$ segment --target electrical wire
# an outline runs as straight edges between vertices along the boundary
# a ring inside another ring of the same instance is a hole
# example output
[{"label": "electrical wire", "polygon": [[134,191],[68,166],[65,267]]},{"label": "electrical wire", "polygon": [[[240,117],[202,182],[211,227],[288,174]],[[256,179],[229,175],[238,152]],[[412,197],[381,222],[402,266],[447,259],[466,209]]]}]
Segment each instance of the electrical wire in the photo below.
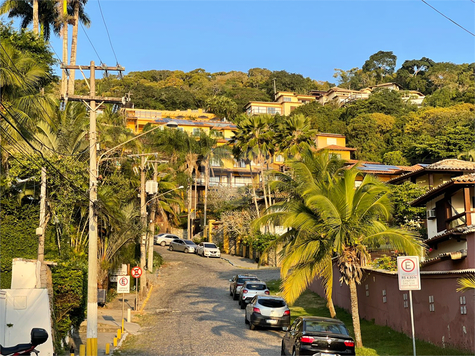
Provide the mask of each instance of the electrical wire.
[{"label": "electrical wire", "polygon": [[[435,11],[462,29],[470,34],[475,37],[475,34],[465,28],[447,16],[429,4],[424,0],[421,0],[423,3],[430,7]],[[472,1],[473,3],[473,0]]]},{"label": "electrical wire", "polygon": [[105,26],[109,41],[110,45],[112,50],[117,64],[119,63],[117,59],[116,53],[115,53],[110,36],[107,25],[105,21],[104,14],[103,16],[102,8],[100,2],[100,0],[98,0],[98,3],[100,11],[103,21],[103,22]]},{"label": "electrical wire", "polygon": [[101,64],[103,63],[99,55],[94,46],[82,24],[81,22],[80,24],[82,29],[88,40],[97,56]]}]

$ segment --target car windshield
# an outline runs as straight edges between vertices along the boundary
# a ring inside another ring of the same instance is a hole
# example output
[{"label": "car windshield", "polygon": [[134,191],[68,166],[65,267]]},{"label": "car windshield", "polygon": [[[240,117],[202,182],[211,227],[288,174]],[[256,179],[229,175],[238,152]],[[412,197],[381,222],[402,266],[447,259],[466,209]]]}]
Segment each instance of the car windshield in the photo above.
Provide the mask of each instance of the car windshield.
[{"label": "car windshield", "polygon": [[251,280],[259,280],[255,277],[241,277],[239,278],[238,278],[237,282],[242,284],[243,283],[246,281]]},{"label": "car windshield", "polygon": [[258,299],[258,301],[259,304],[265,307],[274,308],[278,308],[286,306],[286,304],[284,300],[278,299],[273,299],[262,298]]},{"label": "car windshield", "polygon": [[215,244],[207,243],[203,245],[205,246],[203,247],[210,248],[217,248],[217,246]]},{"label": "car windshield", "polygon": [[264,284],[248,283],[247,282],[246,287],[247,289],[258,290],[264,290],[266,289],[266,285]]},{"label": "car windshield", "polygon": [[195,245],[195,243],[193,241],[189,240],[184,240],[184,242],[188,245]]},{"label": "car windshield", "polygon": [[348,331],[344,325],[326,321],[306,321],[305,328],[306,332],[318,332],[331,333],[338,334],[349,335]]}]

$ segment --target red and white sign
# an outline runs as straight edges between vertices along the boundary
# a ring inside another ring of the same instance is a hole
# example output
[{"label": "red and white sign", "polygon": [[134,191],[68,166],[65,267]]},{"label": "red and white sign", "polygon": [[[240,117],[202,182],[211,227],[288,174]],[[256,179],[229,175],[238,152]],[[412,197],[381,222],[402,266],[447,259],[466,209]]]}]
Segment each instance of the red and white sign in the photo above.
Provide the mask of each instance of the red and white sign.
[{"label": "red and white sign", "polygon": [[118,276],[117,287],[117,293],[130,293],[130,276],[120,276],[119,278]]},{"label": "red and white sign", "polygon": [[399,256],[397,258],[398,274],[399,290],[420,290],[421,288],[420,276],[419,267],[419,256]]},{"label": "red and white sign", "polygon": [[131,273],[132,277],[137,278],[139,278],[142,274],[142,269],[140,267],[136,266],[131,269]]}]

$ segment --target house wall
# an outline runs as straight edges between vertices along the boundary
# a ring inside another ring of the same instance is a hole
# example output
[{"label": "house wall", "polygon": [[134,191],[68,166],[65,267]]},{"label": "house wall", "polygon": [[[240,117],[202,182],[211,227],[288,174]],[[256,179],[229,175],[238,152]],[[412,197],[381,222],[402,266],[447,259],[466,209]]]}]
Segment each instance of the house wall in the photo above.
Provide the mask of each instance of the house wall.
[{"label": "house wall", "polygon": [[321,134],[316,137],[316,147],[318,148],[322,148],[326,147],[330,145],[337,145],[342,147],[346,147],[346,138],[343,136],[328,135],[328,136]]},{"label": "house wall", "polygon": [[[463,275],[457,274],[440,273],[442,274],[421,274],[421,291],[412,291],[415,329],[416,338],[424,340],[442,347],[455,347],[468,350],[475,351],[475,314],[474,305],[475,291],[461,293],[455,292],[458,287],[457,280]],[[399,291],[397,274],[370,270],[364,273],[363,281],[357,288],[360,318],[373,321],[379,325],[386,325],[409,336],[412,334],[410,317],[409,296],[407,291]],[[350,311],[350,295],[348,286],[338,283],[340,276],[338,268],[334,266],[333,304]],[[308,288],[324,298],[324,291],[320,280],[315,280]],[[461,306],[466,310],[466,314],[461,314]],[[429,303],[429,296],[433,297],[433,303]],[[433,312],[429,304],[433,305]],[[363,343],[365,337],[363,333]]]},{"label": "house wall", "polygon": [[[441,232],[437,232],[437,220],[436,218],[432,218],[430,219],[426,219],[427,225],[427,234],[429,239]],[[436,203],[445,198],[442,196],[440,196],[430,201],[426,204],[426,210],[428,211],[436,208]]]},{"label": "house wall", "polygon": [[467,241],[462,240],[460,241],[454,240],[456,239],[450,239],[452,240],[448,240],[438,243],[436,249],[434,246],[432,249],[428,254],[428,258],[433,258],[442,253],[446,253],[450,252],[457,251],[464,249],[467,249]]}]

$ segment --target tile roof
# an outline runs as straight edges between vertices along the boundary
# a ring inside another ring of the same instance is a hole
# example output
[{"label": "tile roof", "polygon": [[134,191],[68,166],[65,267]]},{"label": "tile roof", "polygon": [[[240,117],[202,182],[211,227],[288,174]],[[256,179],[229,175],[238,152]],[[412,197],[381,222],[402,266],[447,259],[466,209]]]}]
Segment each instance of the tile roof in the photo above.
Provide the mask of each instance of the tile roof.
[{"label": "tile roof", "polygon": [[475,225],[471,225],[469,226],[464,226],[456,227],[456,228],[444,231],[427,239],[423,242],[428,243],[453,234],[464,235],[474,232],[475,232]]},{"label": "tile roof", "polygon": [[474,170],[475,172],[475,162],[472,162],[455,159],[446,159],[433,163],[424,168],[427,170]]}]

